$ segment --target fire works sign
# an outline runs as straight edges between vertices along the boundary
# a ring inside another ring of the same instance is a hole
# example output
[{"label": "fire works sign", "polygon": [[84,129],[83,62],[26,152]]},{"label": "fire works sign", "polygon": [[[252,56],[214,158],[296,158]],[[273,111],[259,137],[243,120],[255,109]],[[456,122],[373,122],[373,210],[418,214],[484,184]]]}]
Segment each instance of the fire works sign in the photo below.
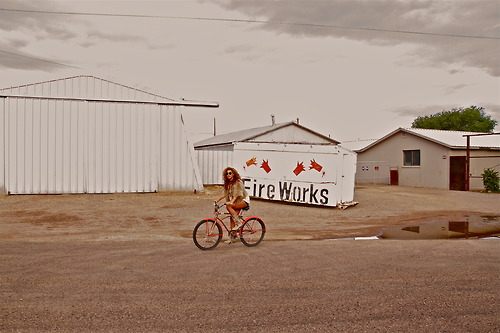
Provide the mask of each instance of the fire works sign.
[{"label": "fire works sign", "polygon": [[264,199],[294,202],[321,205],[329,205],[329,190],[328,185],[322,184],[314,184],[300,183],[289,181],[275,181],[252,178],[245,178],[245,187],[250,196]]},{"label": "fire works sign", "polygon": [[273,149],[265,150],[235,149],[235,166],[240,172],[245,182],[245,187],[251,197],[272,200],[317,205],[336,206],[337,166],[335,160],[338,154],[307,151],[290,151],[290,145],[280,145],[280,150]]}]

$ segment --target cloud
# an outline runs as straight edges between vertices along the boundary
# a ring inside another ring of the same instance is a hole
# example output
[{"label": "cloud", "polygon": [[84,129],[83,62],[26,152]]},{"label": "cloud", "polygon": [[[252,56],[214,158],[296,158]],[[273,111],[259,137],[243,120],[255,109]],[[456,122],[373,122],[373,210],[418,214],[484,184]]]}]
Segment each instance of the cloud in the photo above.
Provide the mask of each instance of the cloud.
[{"label": "cloud", "polygon": [[[76,37],[76,34],[64,27],[74,22],[74,18],[25,12],[16,12],[0,11],[0,32],[4,37],[4,41],[0,40],[0,67],[18,69],[40,70],[45,71],[50,71],[69,66],[57,59],[48,59],[38,55],[25,51],[25,48],[29,46],[30,42],[50,39],[64,41]],[[13,0],[4,0],[1,2],[2,8],[24,10],[55,10],[54,6],[50,3],[46,2],[40,2]],[[24,37],[18,37],[21,33]],[[15,37],[9,37],[10,34]]]},{"label": "cloud", "polygon": [[143,37],[126,34],[117,34],[104,32],[96,30],[92,30],[87,33],[82,42],[79,42],[79,45],[86,48],[101,44],[102,41],[111,42],[125,43],[130,42],[137,42],[144,43],[147,41]]},{"label": "cloud", "polygon": [[15,49],[19,49],[27,46],[29,43],[28,41],[24,39],[13,38],[7,40],[7,46],[12,48]]},{"label": "cloud", "polygon": [[236,45],[233,45],[225,48],[224,51],[224,52],[228,54],[243,53],[247,53],[252,51],[253,49],[253,47],[247,44],[240,44]]},{"label": "cloud", "polygon": [[458,107],[457,105],[429,105],[425,106],[421,106],[413,107],[414,106],[402,107],[396,108],[390,111],[400,116],[407,117],[413,117],[415,118],[421,116],[428,115],[452,109]]},{"label": "cloud", "polygon": [[224,48],[223,52],[224,54],[238,56],[244,61],[252,62],[258,59],[261,59],[272,54],[273,50],[268,50],[268,52],[259,52],[256,48],[249,44],[235,44],[237,45],[232,45]]},{"label": "cloud", "polygon": [[[464,107],[468,107],[471,105],[427,105],[429,106],[405,107],[401,107],[391,110],[391,111],[399,116],[416,118],[420,116],[425,116],[437,113],[444,111],[448,111],[455,108]],[[489,115],[494,119],[500,121],[500,105],[496,104],[491,104],[487,103],[483,104],[480,103],[475,106],[484,107],[484,112]]]},{"label": "cloud", "polygon": [[484,104],[485,112],[490,115],[493,119],[498,121],[498,125],[500,126],[500,105],[496,104]]},{"label": "cloud", "polygon": [[450,69],[448,72],[451,74],[456,74],[463,73],[464,71],[459,69],[453,68],[455,69]]},{"label": "cloud", "polygon": [[[167,49],[175,47],[170,43],[160,43],[152,44],[144,37],[131,34],[99,31],[81,17],[73,15],[54,15],[47,13],[37,13],[9,11],[0,11],[0,51],[2,55],[0,59],[0,67],[8,68],[50,71],[60,68],[67,67],[66,62],[56,58],[30,53],[27,49],[33,44],[43,41],[60,42],[65,43],[71,40],[81,47],[88,48],[97,45],[102,45],[102,42],[125,43],[142,43],[149,49],[155,50],[160,49]],[[59,12],[64,11],[64,4],[36,1],[10,0],[3,0],[1,4],[2,8],[18,10],[28,10],[50,12],[50,11]],[[89,31],[77,33],[79,25],[87,28],[82,31]]]},{"label": "cloud", "polygon": [[87,33],[89,38],[98,39],[115,42],[144,42],[145,38],[143,37],[130,35],[128,34],[119,34],[107,33],[99,31],[94,30]]},{"label": "cloud", "polygon": [[444,94],[449,95],[454,93],[460,90],[469,86],[469,84],[455,84],[457,85],[448,86],[444,88]]},{"label": "cloud", "polygon": [[[254,1],[214,0],[221,7],[242,13],[254,19],[270,21],[261,25],[264,29],[297,36],[329,36],[363,41],[379,45],[395,45],[405,43],[418,45],[417,53],[431,64],[437,66],[444,64],[457,64],[480,68],[494,76],[500,76],[500,40],[467,38],[463,37],[449,37],[370,30],[365,29],[379,29],[397,31],[409,31],[445,34],[476,36],[491,36],[500,38],[500,25],[498,25],[498,14],[499,6],[497,0],[469,1],[444,1],[438,0],[404,1],[385,0],[375,1],[354,0],[306,1],[276,1],[258,0]],[[314,24],[318,26],[304,25],[299,23]],[[292,22],[300,24],[286,24]]]},{"label": "cloud", "polygon": [[38,57],[36,57],[28,53],[19,51],[8,51],[0,42],[0,68],[8,68],[26,70],[35,70],[50,71],[55,70],[62,67],[70,67],[69,65]]},{"label": "cloud", "polygon": [[[75,37],[75,34],[67,30],[64,25],[75,21],[75,17],[25,12],[0,11],[0,31],[11,32],[20,30],[33,32],[39,38],[51,38],[65,40]],[[49,2],[28,1],[16,0],[2,0],[1,7],[6,9],[27,10],[42,10],[46,11],[57,10],[55,6]]]}]

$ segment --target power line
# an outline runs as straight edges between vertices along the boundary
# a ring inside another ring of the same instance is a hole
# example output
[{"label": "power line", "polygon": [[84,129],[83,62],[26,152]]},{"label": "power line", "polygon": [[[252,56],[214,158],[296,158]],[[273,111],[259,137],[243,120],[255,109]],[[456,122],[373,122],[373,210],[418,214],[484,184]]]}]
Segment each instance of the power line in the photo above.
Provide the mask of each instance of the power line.
[{"label": "power line", "polygon": [[46,63],[50,64],[55,65],[72,68],[81,68],[79,67],[62,63],[45,59],[43,58],[31,56],[13,52],[7,51],[0,49],[0,53],[2,53],[15,56],[17,57],[21,57]]},{"label": "power line", "polygon": [[270,24],[309,27],[329,29],[350,30],[393,33],[430,36],[479,39],[500,40],[500,37],[475,35],[470,35],[447,33],[443,33],[427,32],[404,30],[347,26],[343,26],[324,24],[278,21],[249,19],[222,18],[202,17],[178,16],[153,15],[137,14],[122,14],[104,13],[84,12],[54,11],[32,10],[0,8],[1,11],[20,13],[33,13],[42,14],[65,15],[95,16],[112,17],[144,18],[165,19],[185,20],[208,21],[247,23]]}]

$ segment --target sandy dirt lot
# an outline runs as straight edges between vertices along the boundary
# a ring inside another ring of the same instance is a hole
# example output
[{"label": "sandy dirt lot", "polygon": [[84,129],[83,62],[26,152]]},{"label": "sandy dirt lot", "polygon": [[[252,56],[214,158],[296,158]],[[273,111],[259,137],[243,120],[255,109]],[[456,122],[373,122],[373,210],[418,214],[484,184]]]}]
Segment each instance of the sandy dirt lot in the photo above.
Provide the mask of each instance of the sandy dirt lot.
[{"label": "sandy dirt lot", "polygon": [[[100,241],[105,240],[182,240],[190,237],[194,225],[201,219],[212,215],[214,199],[220,196],[220,187],[210,187],[203,193],[158,193],[148,194],[9,196],[0,197],[0,240],[49,241],[72,240]],[[249,213],[261,216],[269,229],[265,240],[284,240],[323,239],[375,235],[385,226],[430,222],[438,220],[459,220],[468,215],[500,216],[500,195],[493,194],[384,186],[370,186],[356,188],[355,199],[360,204],[345,210],[292,205],[253,200]]]},{"label": "sandy dirt lot", "polygon": [[357,206],[344,210],[287,205],[253,200],[251,213],[262,216],[269,228],[264,242],[255,248],[246,248],[241,244],[221,245],[213,251],[201,252],[191,242],[191,231],[196,222],[211,213],[213,199],[219,195],[219,188],[210,188],[204,193],[20,196],[0,196],[0,332],[194,332],[274,332],[331,331],[384,332],[391,331],[500,332],[500,240],[431,240],[408,241],[392,240],[354,241],[345,238],[378,234],[384,227],[463,219],[469,216],[500,217],[500,195],[384,186],[369,186],[356,189]]}]

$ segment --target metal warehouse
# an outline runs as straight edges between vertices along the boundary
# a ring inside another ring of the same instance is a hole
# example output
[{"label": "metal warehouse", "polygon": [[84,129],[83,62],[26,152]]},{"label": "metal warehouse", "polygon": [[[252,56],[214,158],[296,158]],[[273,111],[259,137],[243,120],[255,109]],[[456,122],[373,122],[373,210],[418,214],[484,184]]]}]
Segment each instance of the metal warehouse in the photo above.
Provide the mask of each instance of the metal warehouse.
[{"label": "metal warehouse", "polygon": [[193,146],[185,134],[181,111],[186,107],[218,107],[218,103],[204,103],[177,101],[93,76],[76,76],[63,79],[48,81],[0,90],[0,193],[17,194],[148,192],[171,190],[201,190],[203,186]]},{"label": "metal warehouse", "polygon": [[340,146],[339,142],[309,129],[294,122],[287,122],[220,135],[198,142],[195,146],[204,184],[222,184],[222,170],[229,165],[235,167],[245,179],[245,186],[252,197],[269,200],[328,206],[342,206],[353,201],[356,164],[356,154]]}]

